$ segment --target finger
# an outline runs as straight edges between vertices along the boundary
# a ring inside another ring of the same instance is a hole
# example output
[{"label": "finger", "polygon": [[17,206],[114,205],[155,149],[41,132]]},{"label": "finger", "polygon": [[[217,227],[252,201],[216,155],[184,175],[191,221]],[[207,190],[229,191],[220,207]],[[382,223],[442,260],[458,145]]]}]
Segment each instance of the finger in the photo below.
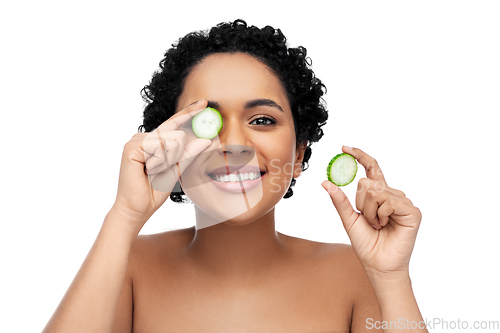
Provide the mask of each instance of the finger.
[{"label": "finger", "polygon": [[158,192],[163,192],[170,193],[174,186],[177,181],[176,171],[173,169],[178,166],[174,165],[169,168],[165,168],[160,172],[152,174],[148,174],[148,178],[150,185],[152,189]]},{"label": "finger", "polygon": [[388,220],[385,215],[383,221],[381,216],[379,216],[379,209],[385,202],[394,200],[392,198],[398,198],[403,201],[407,202],[406,198],[400,198],[396,196],[393,192],[387,191],[376,191],[372,189],[368,189],[366,195],[366,200],[364,209],[363,214],[367,220],[375,229],[379,229],[383,226],[387,224]]},{"label": "finger", "polygon": [[144,153],[144,159],[146,163],[149,159],[153,159],[158,158],[163,154],[161,154],[163,143],[160,136],[159,138],[155,130],[154,132],[147,133],[143,136],[142,145],[142,149]]},{"label": "finger", "polygon": [[163,142],[164,148],[165,153],[166,151],[166,160],[168,164],[172,165],[177,163],[181,159],[184,149],[186,141],[186,133],[180,130],[175,131],[159,131],[161,137]]},{"label": "finger", "polygon": [[348,234],[352,226],[357,219],[358,215],[354,210],[347,197],[343,191],[337,186],[329,181],[325,180],[321,184],[329,194],[334,205],[339,215]]},{"label": "finger", "polygon": [[397,195],[401,197],[407,198],[406,197],[406,196],[404,192],[403,191],[392,188],[388,188]]},{"label": "finger", "polygon": [[186,144],[183,155],[179,162],[175,164],[171,164],[161,172],[153,175],[149,176],[150,183],[153,189],[159,192],[171,192],[174,186],[179,179],[181,175],[185,170],[200,153],[212,144],[212,141],[207,139],[196,139],[187,144]]},{"label": "finger", "polygon": [[185,132],[179,130],[177,131],[159,131],[155,130],[147,135],[144,140],[143,145],[145,154],[146,168],[148,174],[152,174],[160,172],[178,162],[182,155],[185,144],[186,138]]},{"label": "finger", "polygon": [[195,158],[199,156],[201,152],[202,152],[212,145],[212,141],[208,139],[201,139],[201,138],[192,141],[186,144],[182,156],[177,164],[177,172],[179,177],[189,165],[193,162]]},{"label": "finger", "polygon": [[365,198],[364,209],[363,214],[368,223],[375,229],[380,229],[381,225],[379,219],[377,215],[380,205],[385,201],[381,194],[377,194],[372,190],[368,190]]},{"label": "finger", "polygon": [[[404,217],[410,217],[413,215],[421,215],[420,211],[415,207],[407,202],[408,201],[394,196],[384,201],[384,202],[379,208],[377,214],[382,226],[385,226],[389,221],[390,218],[395,222],[403,226],[412,227],[416,226],[411,223],[406,224]],[[409,218],[408,221],[415,221],[415,218]]]},{"label": "finger", "polygon": [[[147,174],[152,174],[153,172],[152,171],[156,169],[160,166],[165,165],[165,155],[163,151],[158,147],[153,154],[146,158],[145,163],[145,170]],[[160,171],[157,171],[153,173],[156,173]]]},{"label": "finger", "polygon": [[366,174],[368,178],[386,183],[385,178],[376,160],[361,150],[361,149],[343,146],[343,151],[347,153],[352,155],[365,169]]},{"label": "finger", "polygon": [[152,132],[145,135],[142,143],[142,149],[144,154],[144,158],[145,170],[147,174],[151,173],[151,170],[165,163],[165,151],[164,153],[165,144],[162,139],[158,136],[156,132]]},{"label": "finger", "polygon": [[182,131],[178,131],[180,132],[178,138],[176,139],[175,140],[178,146],[177,150],[177,154],[174,156],[172,156],[173,160],[176,164],[181,159],[184,152],[185,147],[186,143],[186,133]]},{"label": "finger", "polygon": [[384,182],[363,178],[358,181],[358,187],[356,197],[356,207],[359,212],[363,214],[370,224],[376,227],[381,224],[377,215],[376,210],[386,200],[391,197],[396,197],[401,200],[412,206],[413,204],[411,200],[407,198],[402,191],[388,187]]},{"label": "finger", "polygon": [[362,213],[364,212],[364,206],[366,198],[367,191],[383,192],[387,191],[395,195],[399,195],[398,193],[389,187],[388,187],[386,183],[382,181],[365,178],[361,178],[358,182],[357,192],[356,197],[356,206],[358,210]]},{"label": "finger", "polygon": [[180,151],[180,145],[178,141],[174,140],[170,141],[166,141],[166,150],[164,153],[166,157],[166,162],[169,166],[174,165],[181,159],[177,158],[179,154],[182,154],[182,151]]},{"label": "finger", "polygon": [[156,174],[164,171],[177,163],[176,157],[179,153],[179,149],[180,147],[178,141],[169,141],[165,143],[165,151],[161,149],[157,149],[157,151],[160,151],[158,159],[155,154],[152,158],[148,159],[146,163],[146,170],[148,175]]},{"label": "finger", "polygon": [[185,123],[187,122],[198,113],[205,109],[207,105],[207,100],[204,99],[190,105],[184,109],[178,112],[161,124],[158,128],[158,130],[163,131],[177,130],[184,126]]},{"label": "finger", "polygon": [[363,213],[366,197],[367,190],[369,189],[369,182],[370,180],[366,178],[361,178],[358,182],[358,184],[356,196],[356,208],[357,208],[359,212]]}]

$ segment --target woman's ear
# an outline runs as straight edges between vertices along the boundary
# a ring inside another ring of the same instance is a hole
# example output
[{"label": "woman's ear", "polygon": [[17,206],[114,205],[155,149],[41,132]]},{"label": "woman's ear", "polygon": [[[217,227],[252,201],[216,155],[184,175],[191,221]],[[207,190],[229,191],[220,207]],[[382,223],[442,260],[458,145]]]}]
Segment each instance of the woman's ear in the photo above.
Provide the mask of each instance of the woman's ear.
[{"label": "woman's ear", "polygon": [[303,142],[297,145],[296,152],[296,158],[294,163],[293,178],[298,178],[302,171],[302,163],[305,153],[307,146],[308,141],[304,140]]}]

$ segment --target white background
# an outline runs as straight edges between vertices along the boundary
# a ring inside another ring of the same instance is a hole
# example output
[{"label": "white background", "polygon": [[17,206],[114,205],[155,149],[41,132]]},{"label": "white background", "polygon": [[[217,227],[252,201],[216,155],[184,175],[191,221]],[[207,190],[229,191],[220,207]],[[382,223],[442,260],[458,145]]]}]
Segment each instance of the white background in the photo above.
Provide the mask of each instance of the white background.
[{"label": "white background", "polygon": [[[205,1],[201,5],[188,1],[97,2],[15,1],[3,2],[0,8],[1,46],[0,61],[1,211],[0,327],[7,332],[40,332],[62,297],[95,239],[104,217],[114,201],[122,148],[141,124],[143,103],[138,91],[147,83],[166,49],[180,37],[191,31],[208,28],[220,22],[243,18],[251,25],[280,27],[292,46],[304,45],[313,61],[313,69],[329,88],[326,98],[330,114],[324,138],[314,147],[309,169],[298,179],[293,198],[280,201],[277,207],[277,230],[290,235],[325,242],[349,242],[330,199],[321,186],[329,159],[339,152],[343,144],[361,148],[378,160],[390,186],[403,190],[424,215],[411,262],[411,275],[415,293],[424,318],[451,321],[500,320],[499,225],[499,167],[500,55],[500,2],[494,1],[307,1],[296,5],[266,1]],[[167,202],[142,230],[143,234],[194,225],[192,206]],[[354,203],[355,184],[345,188]]]}]

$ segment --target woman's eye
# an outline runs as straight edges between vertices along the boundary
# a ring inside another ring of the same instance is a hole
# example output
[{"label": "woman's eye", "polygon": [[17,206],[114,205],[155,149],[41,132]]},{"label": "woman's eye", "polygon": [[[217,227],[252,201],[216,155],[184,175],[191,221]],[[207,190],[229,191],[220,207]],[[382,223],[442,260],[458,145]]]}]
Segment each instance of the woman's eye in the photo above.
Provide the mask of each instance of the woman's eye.
[{"label": "woman's eye", "polygon": [[249,124],[258,125],[271,125],[276,123],[277,122],[273,119],[268,117],[260,117],[255,119]]}]

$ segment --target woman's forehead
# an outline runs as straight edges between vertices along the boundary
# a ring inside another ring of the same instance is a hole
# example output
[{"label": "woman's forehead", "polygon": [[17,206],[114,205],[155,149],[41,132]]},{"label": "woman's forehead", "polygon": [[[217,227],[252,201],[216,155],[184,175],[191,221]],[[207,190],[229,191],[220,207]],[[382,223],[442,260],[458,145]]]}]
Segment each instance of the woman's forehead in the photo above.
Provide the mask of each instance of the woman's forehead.
[{"label": "woman's forehead", "polygon": [[183,91],[179,98],[178,109],[179,110],[200,98],[223,101],[243,101],[266,98],[272,100],[274,100],[285,108],[289,108],[288,101],[285,90],[281,81],[264,63],[252,56],[241,53],[216,53],[208,56],[197,65],[193,69],[186,78]]}]

